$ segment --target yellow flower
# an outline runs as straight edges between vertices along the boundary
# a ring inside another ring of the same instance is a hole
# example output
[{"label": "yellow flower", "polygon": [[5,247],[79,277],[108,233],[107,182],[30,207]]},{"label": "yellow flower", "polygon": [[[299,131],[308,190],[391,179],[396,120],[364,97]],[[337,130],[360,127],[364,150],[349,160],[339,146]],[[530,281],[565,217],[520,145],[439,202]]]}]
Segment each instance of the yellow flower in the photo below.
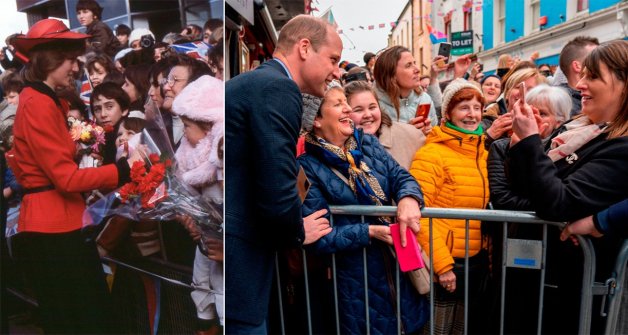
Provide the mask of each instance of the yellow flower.
[{"label": "yellow flower", "polygon": [[88,131],[82,131],[80,137],[81,141],[85,141],[83,142],[90,140],[91,136],[91,133]]}]

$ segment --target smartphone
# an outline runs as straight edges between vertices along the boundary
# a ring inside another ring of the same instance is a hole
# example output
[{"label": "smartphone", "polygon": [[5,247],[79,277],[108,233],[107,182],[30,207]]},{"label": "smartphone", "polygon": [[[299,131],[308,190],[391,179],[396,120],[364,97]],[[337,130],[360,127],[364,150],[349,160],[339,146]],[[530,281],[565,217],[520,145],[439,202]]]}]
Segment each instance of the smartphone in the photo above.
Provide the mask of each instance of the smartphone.
[{"label": "smartphone", "polygon": [[519,88],[520,94],[520,98],[523,104],[524,102],[525,104],[526,94],[527,92],[525,82],[522,82],[516,86]]},{"label": "smartphone", "polygon": [[415,270],[424,267],[425,265],[421,256],[421,251],[414,234],[411,229],[407,228],[406,231],[406,248],[402,247],[401,245],[399,224],[395,223],[390,225],[391,234],[393,239],[393,242],[397,256],[401,271],[404,272]]},{"label": "smartphone", "polygon": [[417,107],[415,114],[415,117],[423,116],[424,120],[428,117],[431,105],[429,104],[419,104]]},{"label": "smartphone", "polygon": [[452,45],[449,43],[442,42],[444,43],[440,43],[438,53],[439,56],[442,56],[447,57],[448,61],[450,56]]}]

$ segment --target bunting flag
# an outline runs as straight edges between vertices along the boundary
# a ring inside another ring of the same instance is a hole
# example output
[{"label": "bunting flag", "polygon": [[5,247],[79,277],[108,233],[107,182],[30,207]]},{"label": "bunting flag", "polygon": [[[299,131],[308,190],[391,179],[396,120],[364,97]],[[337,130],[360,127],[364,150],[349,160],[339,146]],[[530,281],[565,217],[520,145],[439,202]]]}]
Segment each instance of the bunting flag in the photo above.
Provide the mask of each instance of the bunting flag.
[{"label": "bunting flag", "polygon": [[373,30],[374,29],[374,25],[369,25],[368,28],[368,30]]},{"label": "bunting flag", "polygon": [[334,28],[334,29],[338,29],[338,24],[332,12],[331,7],[325,11],[321,16],[322,19],[329,22]]},{"label": "bunting flag", "polygon": [[196,42],[191,42],[180,44],[172,44],[170,47],[175,50],[175,52],[182,54],[186,54],[196,59],[201,59],[208,54],[212,47],[204,42],[202,41],[194,41]]},{"label": "bunting flag", "polygon": [[379,28],[385,28],[385,23],[380,23],[379,26]]},{"label": "bunting flag", "polygon": [[430,40],[432,44],[436,44],[440,43],[447,42],[447,35],[435,29],[430,25],[426,24],[428,32],[429,32],[430,36]]},{"label": "bunting flag", "polygon": [[85,103],[88,107],[90,104],[90,99],[93,87],[92,86],[87,69],[84,68],[83,74],[82,74],[81,78],[80,97],[84,104]]}]

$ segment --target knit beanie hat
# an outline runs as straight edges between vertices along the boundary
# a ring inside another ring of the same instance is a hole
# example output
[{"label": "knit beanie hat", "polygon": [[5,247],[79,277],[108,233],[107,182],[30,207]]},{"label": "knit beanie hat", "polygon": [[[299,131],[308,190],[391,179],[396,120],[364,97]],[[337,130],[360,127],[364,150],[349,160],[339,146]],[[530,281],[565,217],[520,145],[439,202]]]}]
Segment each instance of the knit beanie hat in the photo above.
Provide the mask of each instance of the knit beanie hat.
[{"label": "knit beanie hat", "polygon": [[303,102],[303,109],[301,129],[302,132],[308,132],[312,130],[315,118],[322,102],[322,99],[318,97],[305,93],[302,94]]},{"label": "knit beanie hat", "polygon": [[174,100],[172,108],[175,114],[197,121],[214,123],[214,125],[220,124],[221,128],[224,121],[224,82],[208,75],[204,75],[187,85]]},{"label": "knit beanie hat", "polygon": [[496,74],[485,75],[480,81],[480,84],[483,85],[485,81],[489,78],[493,77],[497,79],[501,82],[501,77]]},{"label": "knit beanie hat", "polygon": [[441,109],[441,114],[444,118],[446,117],[449,106],[448,106],[451,100],[455,94],[464,88],[471,88],[476,90],[483,96],[482,92],[477,86],[470,83],[468,81],[461,78],[458,78],[449,83],[445,89],[443,93],[443,97]]},{"label": "knit beanie hat", "polygon": [[129,45],[132,45],[135,40],[140,40],[142,36],[147,35],[153,36],[153,40],[155,38],[154,35],[149,29],[145,28],[137,28],[133,30],[129,36]]}]

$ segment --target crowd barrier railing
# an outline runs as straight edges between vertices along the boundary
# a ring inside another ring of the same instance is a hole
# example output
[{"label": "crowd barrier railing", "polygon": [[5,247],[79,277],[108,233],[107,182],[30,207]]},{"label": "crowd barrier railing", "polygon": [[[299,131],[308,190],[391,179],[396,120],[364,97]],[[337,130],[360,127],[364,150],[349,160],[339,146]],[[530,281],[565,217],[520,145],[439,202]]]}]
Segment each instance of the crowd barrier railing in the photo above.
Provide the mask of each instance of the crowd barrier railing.
[{"label": "crowd barrier railing", "polygon": [[[504,314],[507,258],[508,246],[507,225],[511,223],[542,225],[541,256],[537,267],[540,271],[540,285],[537,324],[537,333],[541,334],[546,266],[547,232],[548,226],[564,227],[565,223],[542,220],[532,212],[497,210],[484,210],[445,208],[423,208],[422,218],[429,218],[429,227],[422,226],[421,229],[428,229],[431,242],[433,234],[433,219],[437,218],[466,220],[465,269],[469,269],[469,220],[481,220],[485,224],[503,224],[503,233],[500,308],[499,333],[504,334]],[[593,297],[599,295],[603,297],[601,316],[606,316],[606,334],[616,334],[622,293],[628,259],[628,240],[625,240],[618,254],[613,273],[604,283],[595,282],[596,269],[595,252],[592,242],[588,237],[576,236],[583,253],[583,265],[582,288],[580,293],[579,334],[590,334],[593,311]],[[397,208],[393,206],[329,206],[332,214],[330,221],[333,228],[335,215],[352,215],[361,216],[363,223],[366,216],[395,216]],[[278,331],[286,334],[286,321],[282,280],[286,280],[280,271],[280,254],[276,259],[276,295],[277,316],[280,327]],[[310,305],[310,283],[308,277],[308,266],[303,266],[307,321],[307,333],[313,334],[313,311]],[[340,325],[336,270],[336,255],[331,255],[335,320],[336,333],[341,334]],[[430,309],[429,333],[434,333],[434,269],[430,266],[431,288],[429,295]],[[365,299],[366,307],[369,303],[366,247],[363,252]],[[469,292],[465,289],[464,298],[465,334],[467,334],[469,307]],[[401,335],[400,292],[396,289],[397,295],[396,299],[398,328]],[[369,308],[366,308],[366,330],[368,335],[370,329]],[[301,248],[302,264],[308,264],[307,252]],[[395,286],[399,287],[400,269],[397,265]],[[465,270],[465,288],[469,287],[469,273]],[[430,263],[432,263],[433,247],[430,243]]]}]

